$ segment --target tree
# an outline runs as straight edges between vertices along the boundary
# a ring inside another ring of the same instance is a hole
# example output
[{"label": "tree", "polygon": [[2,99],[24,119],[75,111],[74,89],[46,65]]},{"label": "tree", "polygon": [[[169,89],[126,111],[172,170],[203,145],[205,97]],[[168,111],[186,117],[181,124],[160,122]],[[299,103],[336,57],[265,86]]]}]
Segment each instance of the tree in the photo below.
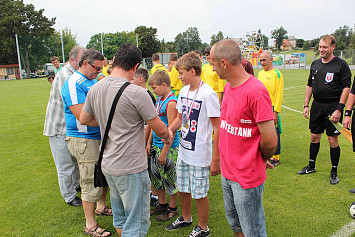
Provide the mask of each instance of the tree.
[{"label": "tree", "polygon": [[[21,48],[21,54],[23,66],[24,66],[28,76],[30,73],[30,54],[33,58],[38,54],[48,50],[48,47],[41,49],[41,45],[45,40],[38,37],[48,37],[55,32],[52,27],[55,23],[55,18],[48,19],[43,13],[44,9],[36,11],[33,4],[25,4],[19,0],[0,0],[1,9],[0,18],[0,40],[1,44],[0,51],[0,64],[8,64],[17,63],[17,58],[15,38],[15,33],[19,36],[26,37],[27,41],[22,41]],[[40,50],[41,52],[35,51]]]},{"label": "tree", "polygon": [[175,42],[171,41],[173,42],[166,42],[166,47],[169,53],[170,52],[176,52],[177,51],[176,48]]},{"label": "tree", "polygon": [[[136,46],[136,35],[134,32],[130,32],[122,31],[123,32],[109,33],[102,33],[103,51],[105,57],[109,59],[113,58],[117,50],[121,45],[126,44],[135,44]],[[90,40],[86,46],[86,48],[93,48],[101,52],[102,51],[101,44],[101,33],[94,35],[90,37]]]},{"label": "tree", "polygon": [[311,46],[311,42],[309,41],[305,41],[303,45],[303,50],[309,50]]},{"label": "tree", "polygon": [[267,35],[262,34],[263,40],[263,48],[266,49],[269,47],[269,37],[265,36]]},{"label": "tree", "polygon": [[304,39],[297,39],[296,42],[296,46],[299,48],[303,48],[304,43],[305,43]]},{"label": "tree", "polygon": [[349,26],[345,25],[343,27],[339,27],[333,34],[333,35],[336,39],[336,45],[342,46],[341,49],[344,49],[350,46],[351,39],[354,32],[353,31]]},{"label": "tree", "polygon": [[288,38],[287,33],[288,33],[287,30],[284,29],[283,26],[280,26],[280,28],[277,28],[271,32],[271,38],[272,38],[276,40],[276,45],[277,49],[281,49],[280,48],[283,42],[283,40]]},{"label": "tree", "polygon": [[222,32],[220,30],[216,35],[214,34],[210,37],[211,41],[210,40],[210,45],[214,45],[214,44],[223,39],[224,39],[224,36]]},{"label": "tree", "polygon": [[175,38],[176,50],[178,54],[179,58],[180,57],[190,51],[189,46],[186,39],[186,34],[185,32],[183,33],[179,33]]},{"label": "tree", "polygon": [[153,56],[151,55],[158,52],[160,48],[160,43],[158,39],[157,38],[157,29],[152,27],[140,26],[138,26],[134,31],[134,33],[138,34],[138,37],[139,47],[142,52],[142,54],[144,58],[149,57]]},{"label": "tree", "polygon": [[192,50],[197,50],[201,47],[202,43],[202,41],[199,35],[199,32],[197,27],[189,27],[186,31],[184,35],[189,46],[189,50],[194,51]]},{"label": "tree", "polygon": [[71,29],[70,28],[66,28],[61,30],[61,32],[55,31],[49,39],[48,45],[50,48],[50,52],[47,56],[46,62],[49,62],[51,56],[58,56],[61,62],[63,62],[62,50],[61,37],[61,33],[62,35],[63,39],[64,55],[66,62],[69,58],[69,54],[72,48],[76,45],[77,45],[76,39],[77,35],[72,33]]}]

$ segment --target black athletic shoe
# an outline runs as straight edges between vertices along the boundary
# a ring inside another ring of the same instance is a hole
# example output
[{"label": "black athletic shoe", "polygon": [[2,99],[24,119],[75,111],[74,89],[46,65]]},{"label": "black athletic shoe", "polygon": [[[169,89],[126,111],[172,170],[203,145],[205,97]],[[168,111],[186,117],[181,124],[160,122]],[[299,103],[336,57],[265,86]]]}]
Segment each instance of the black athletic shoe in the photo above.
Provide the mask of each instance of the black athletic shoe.
[{"label": "black athletic shoe", "polygon": [[199,226],[197,225],[190,234],[189,237],[205,237],[209,236],[210,233],[209,230],[208,226],[206,230],[204,230]]},{"label": "black athletic shoe", "polygon": [[74,207],[82,206],[82,200],[78,197],[76,196],[72,201],[67,203],[68,204],[71,206],[76,206]]},{"label": "black athletic shoe", "polygon": [[314,168],[310,168],[310,166],[307,166],[305,167],[300,171],[297,172],[297,174],[302,175],[316,172],[316,169]]},{"label": "black athletic shoe", "polygon": [[354,188],[349,191],[351,193],[355,193],[355,188]]},{"label": "black athletic shoe", "polygon": [[180,216],[172,223],[165,227],[166,230],[171,231],[176,230],[176,229],[188,226],[192,224],[192,217],[190,220],[186,221],[185,222],[182,215]]},{"label": "black athletic shoe", "polygon": [[330,184],[334,185],[338,183],[339,183],[339,179],[337,173],[338,172],[331,172]]}]

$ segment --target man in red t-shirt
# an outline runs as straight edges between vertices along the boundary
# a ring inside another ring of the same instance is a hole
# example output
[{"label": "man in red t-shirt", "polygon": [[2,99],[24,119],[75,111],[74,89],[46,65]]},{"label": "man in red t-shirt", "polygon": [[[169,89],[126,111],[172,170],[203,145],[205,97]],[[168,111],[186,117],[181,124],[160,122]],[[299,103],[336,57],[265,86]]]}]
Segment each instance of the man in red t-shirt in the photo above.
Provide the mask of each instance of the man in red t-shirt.
[{"label": "man in red t-shirt", "polygon": [[221,108],[221,118],[219,146],[221,163],[222,179],[222,184],[226,217],[229,224],[236,236],[260,236],[266,236],[265,219],[265,214],[262,203],[263,190],[266,177],[266,167],[274,168],[268,161],[274,153],[277,145],[277,136],[273,120],[273,111],[269,94],[262,82],[246,72],[243,68],[241,61],[241,52],[238,45],[233,40],[222,40],[214,45],[211,51],[211,64],[221,79],[227,79],[224,97]]}]

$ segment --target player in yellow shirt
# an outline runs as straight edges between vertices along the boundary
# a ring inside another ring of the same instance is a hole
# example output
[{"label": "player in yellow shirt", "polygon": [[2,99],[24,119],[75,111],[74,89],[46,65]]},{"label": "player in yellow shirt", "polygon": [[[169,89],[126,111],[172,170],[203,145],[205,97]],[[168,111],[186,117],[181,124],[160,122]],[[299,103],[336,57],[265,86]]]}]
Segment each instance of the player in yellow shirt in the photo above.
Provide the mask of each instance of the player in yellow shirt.
[{"label": "player in yellow shirt", "polygon": [[163,71],[168,72],[166,68],[161,64],[160,63],[160,58],[158,54],[153,54],[152,56],[153,66],[151,70],[151,75],[155,73],[158,69],[159,70]]},{"label": "player in yellow shirt", "polygon": [[171,82],[171,91],[176,95],[174,96],[178,97],[180,91],[183,86],[182,81],[177,77],[179,76],[179,72],[176,70],[175,65],[177,61],[178,58],[176,54],[171,54],[168,68],[168,72]]},{"label": "player in yellow shirt", "polygon": [[213,68],[210,64],[210,54],[211,46],[207,46],[205,49],[204,53],[205,53],[208,63],[203,66],[201,76],[202,80],[210,86],[216,93],[219,97],[219,83],[220,79],[216,72],[212,70],[214,69]]},{"label": "player in yellow shirt", "polygon": [[109,75],[107,71],[107,70],[110,66],[108,63],[106,56],[104,59],[104,63],[103,67],[102,72],[105,76],[108,76]]},{"label": "player in yellow shirt", "polygon": [[283,96],[284,82],[283,76],[280,71],[272,66],[273,58],[271,52],[265,52],[260,55],[260,62],[263,70],[258,73],[258,78],[265,86],[269,93],[274,111],[274,121],[276,128],[278,136],[278,145],[275,153],[270,163],[276,166],[280,163],[280,134],[282,133],[280,115],[281,109],[281,105],[283,100]]}]

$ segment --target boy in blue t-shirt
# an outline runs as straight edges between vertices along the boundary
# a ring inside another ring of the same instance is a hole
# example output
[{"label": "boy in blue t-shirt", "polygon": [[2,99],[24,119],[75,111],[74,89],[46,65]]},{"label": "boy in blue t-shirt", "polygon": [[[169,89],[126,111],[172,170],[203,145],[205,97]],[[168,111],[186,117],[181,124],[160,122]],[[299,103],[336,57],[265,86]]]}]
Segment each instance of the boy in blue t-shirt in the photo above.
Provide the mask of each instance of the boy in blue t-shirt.
[{"label": "boy in blue t-shirt", "polygon": [[[177,205],[178,191],[176,185],[176,173],[175,168],[177,160],[179,143],[179,135],[176,131],[172,144],[164,144],[160,138],[153,131],[150,135],[147,145],[147,152],[151,160],[150,170],[149,168],[151,181],[158,194],[159,200],[159,205],[149,213],[152,215],[159,215],[155,218],[160,221],[167,221],[178,214]],[[158,98],[156,104],[156,108],[160,119],[168,126],[174,121],[177,115],[177,108],[176,110],[177,99],[171,91],[171,82],[169,76],[166,72],[158,70],[149,79],[147,84],[151,87]],[[170,204],[167,203],[166,196],[166,191],[170,198]]]}]

